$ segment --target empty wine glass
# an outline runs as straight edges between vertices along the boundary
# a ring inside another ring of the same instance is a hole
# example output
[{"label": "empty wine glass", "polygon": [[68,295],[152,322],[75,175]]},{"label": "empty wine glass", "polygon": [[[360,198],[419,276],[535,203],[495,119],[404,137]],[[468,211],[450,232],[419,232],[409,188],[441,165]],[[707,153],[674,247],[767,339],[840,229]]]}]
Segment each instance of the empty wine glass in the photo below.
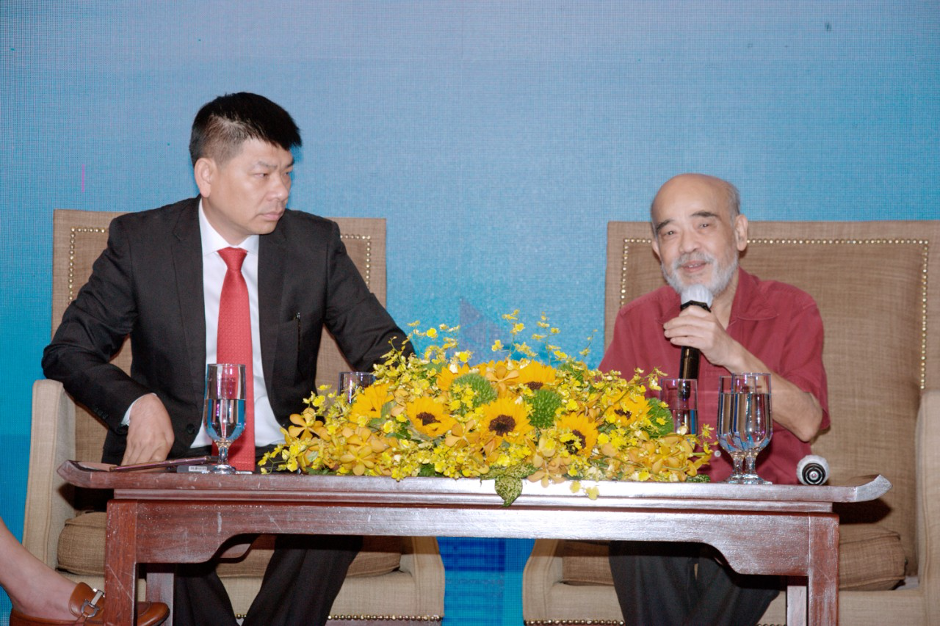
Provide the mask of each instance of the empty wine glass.
[{"label": "empty wine glass", "polygon": [[210,472],[218,474],[235,474],[236,469],[228,463],[228,448],[243,432],[245,425],[245,391],[246,379],[245,366],[241,364],[208,364],[207,369],[203,419],[207,433],[216,444],[219,451],[219,463],[210,467]]},{"label": "empty wine glass", "polygon": [[339,375],[339,397],[345,399],[347,403],[352,403],[354,397],[359,390],[373,384],[376,378],[372,373],[351,371],[352,372],[341,372]]},{"label": "empty wine glass", "polygon": [[[745,484],[766,484],[771,483],[758,476],[755,466],[757,457],[770,441],[772,436],[772,426],[770,384],[770,375],[766,373],[745,373],[720,378],[720,393],[717,431],[719,435],[720,446],[732,456],[734,464],[738,455],[744,456],[744,468],[739,475],[734,470],[729,482]],[[725,389],[723,379],[730,379]]]}]

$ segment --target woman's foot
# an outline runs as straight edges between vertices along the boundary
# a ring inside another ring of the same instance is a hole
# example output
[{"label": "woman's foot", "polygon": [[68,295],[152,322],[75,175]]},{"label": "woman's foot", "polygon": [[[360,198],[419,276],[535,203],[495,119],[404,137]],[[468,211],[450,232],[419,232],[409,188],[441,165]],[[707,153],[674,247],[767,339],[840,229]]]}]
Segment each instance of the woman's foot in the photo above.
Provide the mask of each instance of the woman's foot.
[{"label": "woman's foot", "polygon": [[[103,625],[104,593],[94,590],[84,583],[79,583],[75,587],[69,599],[68,606],[69,618],[43,618],[25,614],[14,608],[10,617],[10,626],[57,625]],[[153,603],[143,602],[138,604],[137,625],[158,625],[166,619],[169,613],[168,607],[162,603]]]}]

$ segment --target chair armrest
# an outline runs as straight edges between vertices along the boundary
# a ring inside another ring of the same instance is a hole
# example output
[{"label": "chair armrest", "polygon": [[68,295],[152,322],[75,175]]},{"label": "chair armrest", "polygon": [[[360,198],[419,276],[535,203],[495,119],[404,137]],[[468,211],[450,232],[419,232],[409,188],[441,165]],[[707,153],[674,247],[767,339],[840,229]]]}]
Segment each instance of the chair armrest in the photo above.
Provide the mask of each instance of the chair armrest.
[{"label": "chair armrest", "polygon": [[30,454],[28,481],[24,520],[23,545],[34,555],[49,566],[55,569],[58,539],[66,520],[75,516],[75,511],[67,498],[68,485],[56,472],[62,462],[75,457],[75,406],[64,390],[60,382],[48,380],[38,380],[33,384]]},{"label": "chair armrest", "polygon": [[919,586],[925,591],[926,597],[927,624],[939,624],[939,584],[941,580],[939,576],[939,515],[939,454],[938,450],[939,436],[939,389],[923,391],[916,427],[916,466],[917,548],[919,571]]},{"label": "chair armrest", "polygon": [[439,616],[444,616],[444,601],[445,569],[441,558],[437,541],[435,537],[407,537],[402,539],[406,544],[401,557],[400,570],[409,573],[413,576],[418,596],[416,603],[418,608],[435,607],[434,613]]}]

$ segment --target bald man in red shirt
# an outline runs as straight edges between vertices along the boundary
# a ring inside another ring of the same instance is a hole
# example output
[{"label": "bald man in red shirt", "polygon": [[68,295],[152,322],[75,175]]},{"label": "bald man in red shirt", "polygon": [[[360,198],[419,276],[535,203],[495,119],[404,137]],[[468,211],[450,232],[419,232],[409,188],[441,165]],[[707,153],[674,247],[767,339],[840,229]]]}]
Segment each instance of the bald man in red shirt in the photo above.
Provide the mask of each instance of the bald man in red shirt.
[{"label": "bald man in red shirt", "polygon": [[[630,376],[636,367],[648,371],[655,367],[673,377],[678,376],[681,346],[699,349],[702,356],[699,374],[699,423],[716,426],[719,376],[747,372],[770,372],[774,423],[773,440],[759,458],[758,474],[775,483],[796,483],[796,463],[811,451],[809,442],[828,422],[826,379],[822,361],[823,325],[813,298],[793,286],[773,281],[763,281],[738,268],[738,256],[747,247],[747,218],[740,213],[738,190],[728,182],[705,174],[682,174],[663,184],[650,207],[655,249],[668,285],[628,303],[618,314],[613,339],[601,363],[601,370],[617,370]],[[724,565],[715,549],[696,544],[612,542],[610,562],[619,600],[626,624],[756,624],[781,587],[777,577],[739,576]],[[703,284],[713,295],[711,312],[695,306],[680,310],[680,291],[692,284]],[[714,481],[726,480],[732,470],[726,455],[704,469]]]}]

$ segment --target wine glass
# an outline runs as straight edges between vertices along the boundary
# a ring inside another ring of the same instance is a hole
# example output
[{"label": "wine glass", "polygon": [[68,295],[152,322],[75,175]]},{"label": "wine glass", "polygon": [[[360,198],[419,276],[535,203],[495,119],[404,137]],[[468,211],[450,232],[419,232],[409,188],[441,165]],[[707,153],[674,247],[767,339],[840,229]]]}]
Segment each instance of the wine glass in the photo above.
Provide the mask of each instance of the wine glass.
[{"label": "wine glass", "polygon": [[732,455],[734,464],[737,455],[744,456],[744,468],[738,477],[734,472],[729,482],[745,484],[766,484],[771,483],[758,476],[755,466],[757,457],[771,440],[773,430],[771,412],[770,375],[766,373],[744,373],[730,377],[729,392],[725,392],[720,379],[719,423],[718,428],[720,445]]},{"label": "wine glass", "polygon": [[660,385],[661,389],[660,398],[666,404],[672,415],[674,433],[695,435],[698,431],[698,422],[697,418],[698,408],[698,381],[694,379],[660,378]]},{"label": "wine glass", "polygon": [[206,432],[217,445],[219,452],[219,463],[209,468],[215,474],[235,474],[236,469],[228,463],[228,451],[230,446],[243,432],[245,425],[245,407],[246,377],[245,366],[241,364],[208,364],[207,369],[203,418]]},{"label": "wine glass", "polygon": [[345,399],[348,404],[352,404],[354,397],[359,390],[373,384],[375,380],[375,376],[371,373],[367,372],[359,372],[353,371],[351,372],[341,372],[339,375],[339,397]]},{"label": "wine glass", "polygon": [[733,391],[733,376],[719,376],[718,412],[717,423],[717,436],[720,447],[732,458],[733,470],[726,482],[736,484],[742,483],[744,459],[745,455],[739,443],[735,439],[735,423],[737,418],[736,407]]}]

